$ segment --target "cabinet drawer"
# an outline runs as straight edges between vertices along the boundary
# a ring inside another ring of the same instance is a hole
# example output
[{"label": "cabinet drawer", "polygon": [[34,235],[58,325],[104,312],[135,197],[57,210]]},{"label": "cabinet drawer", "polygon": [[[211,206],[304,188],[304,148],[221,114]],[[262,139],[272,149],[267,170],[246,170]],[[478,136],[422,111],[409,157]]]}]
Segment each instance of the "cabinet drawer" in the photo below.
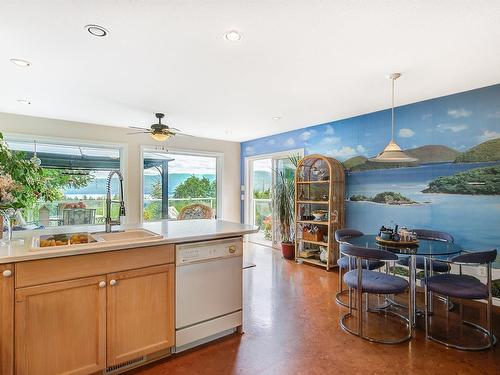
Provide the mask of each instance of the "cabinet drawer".
[{"label": "cabinet drawer", "polygon": [[89,254],[21,262],[16,264],[15,280],[17,288],[74,279],[152,266],[170,263],[173,263],[175,255],[174,249],[174,245],[161,245],[154,246]]}]

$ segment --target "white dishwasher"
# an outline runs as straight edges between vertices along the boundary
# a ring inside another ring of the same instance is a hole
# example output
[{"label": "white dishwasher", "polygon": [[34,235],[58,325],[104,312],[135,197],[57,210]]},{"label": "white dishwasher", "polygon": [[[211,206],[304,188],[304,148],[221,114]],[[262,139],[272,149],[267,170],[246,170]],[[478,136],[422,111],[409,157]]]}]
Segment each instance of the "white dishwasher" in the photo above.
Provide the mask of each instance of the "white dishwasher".
[{"label": "white dishwasher", "polygon": [[184,244],[176,246],[176,352],[182,351],[233,332],[242,325],[242,260],[243,250],[242,237],[228,239]]}]

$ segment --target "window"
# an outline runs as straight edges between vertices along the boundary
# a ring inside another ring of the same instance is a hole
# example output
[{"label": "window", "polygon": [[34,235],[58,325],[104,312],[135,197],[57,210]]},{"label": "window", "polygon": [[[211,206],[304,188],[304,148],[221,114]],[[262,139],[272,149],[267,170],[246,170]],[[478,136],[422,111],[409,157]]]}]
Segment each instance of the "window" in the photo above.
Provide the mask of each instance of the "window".
[{"label": "window", "polygon": [[[31,229],[51,226],[70,225],[86,225],[103,224],[105,215],[105,204],[107,176],[111,170],[120,170],[121,157],[121,149],[117,147],[110,147],[91,145],[77,145],[54,141],[43,141],[37,143],[36,148],[44,173],[53,183],[57,191],[58,199],[52,202],[45,202],[41,201],[32,209],[23,211],[22,215],[16,217],[16,229]],[[27,152],[27,158],[31,158],[34,153],[34,142],[16,139],[7,139],[10,150]],[[118,190],[118,182],[115,178],[111,188],[115,194]],[[118,207],[113,207],[114,215],[118,215]]]},{"label": "window", "polygon": [[163,218],[178,219],[180,213],[185,207],[195,205],[203,205],[210,217],[216,217],[218,210],[218,203],[217,194],[219,185],[217,172],[221,156],[202,154],[193,154],[177,152],[164,152],[153,150],[144,150],[143,155],[143,221],[155,221]]}]

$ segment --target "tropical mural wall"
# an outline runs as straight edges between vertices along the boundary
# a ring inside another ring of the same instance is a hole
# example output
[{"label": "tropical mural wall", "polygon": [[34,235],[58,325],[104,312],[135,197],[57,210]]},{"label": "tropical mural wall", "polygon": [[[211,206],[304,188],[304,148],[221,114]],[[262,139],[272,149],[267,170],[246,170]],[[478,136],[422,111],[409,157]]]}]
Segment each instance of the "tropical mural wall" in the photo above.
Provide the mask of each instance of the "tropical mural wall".
[{"label": "tropical mural wall", "polygon": [[396,141],[406,153],[418,158],[418,162],[405,165],[389,165],[381,163],[373,163],[367,160],[381,151],[390,139],[390,109],[244,142],[241,146],[242,166],[245,157],[303,148],[306,155],[316,153],[332,156],[342,162],[347,169],[346,202],[347,226],[359,229],[366,233],[375,233],[381,225],[390,226],[397,224],[413,228],[427,228],[446,231],[452,234],[458,243],[469,249],[500,248],[500,84],[403,106],[396,107]]}]

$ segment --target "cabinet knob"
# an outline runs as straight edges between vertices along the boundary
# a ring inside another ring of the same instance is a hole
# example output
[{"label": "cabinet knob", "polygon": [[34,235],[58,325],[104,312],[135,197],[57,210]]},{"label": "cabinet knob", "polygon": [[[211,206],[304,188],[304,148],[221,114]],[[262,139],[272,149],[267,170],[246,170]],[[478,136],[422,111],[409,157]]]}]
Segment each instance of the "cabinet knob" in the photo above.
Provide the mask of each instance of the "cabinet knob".
[{"label": "cabinet knob", "polygon": [[232,246],[229,246],[229,253],[231,253],[231,254],[236,252],[236,247],[234,245],[230,245]]},{"label": "cabinet knob", "polygon": [[104,288],[106,286],[106,282],[104,281],[100,281],[98,285],[99,285],[99,288]]},{"label": "cabinet knob", "polygon": [[12,276],[12,271],[10,270],[4,270],[3,272],[3,276],[5,277],[9,277]]},{"label": "cabinet knob", "polygon": [[117,281],[113,279],[112,280],[111,279],[109,283],[112,287],[113,286],[117,284]]}]

